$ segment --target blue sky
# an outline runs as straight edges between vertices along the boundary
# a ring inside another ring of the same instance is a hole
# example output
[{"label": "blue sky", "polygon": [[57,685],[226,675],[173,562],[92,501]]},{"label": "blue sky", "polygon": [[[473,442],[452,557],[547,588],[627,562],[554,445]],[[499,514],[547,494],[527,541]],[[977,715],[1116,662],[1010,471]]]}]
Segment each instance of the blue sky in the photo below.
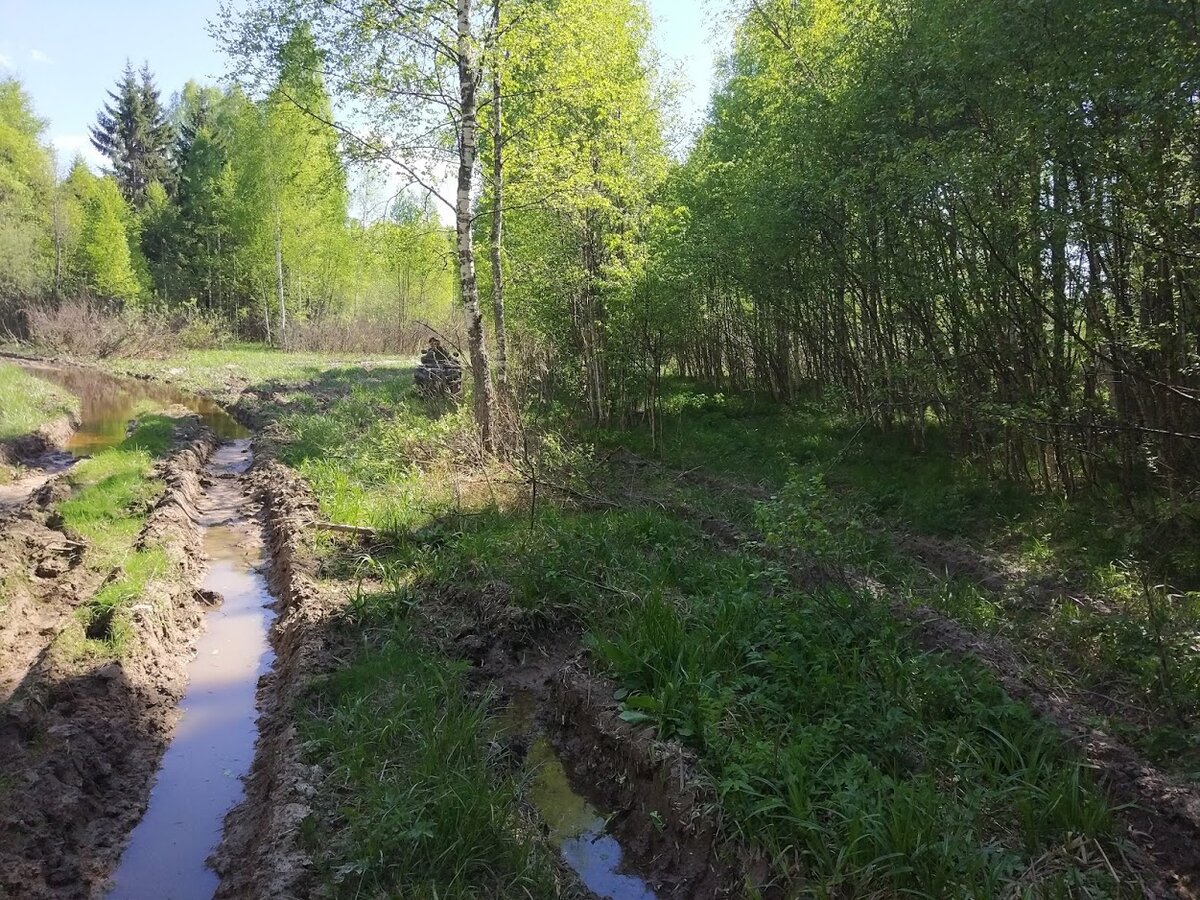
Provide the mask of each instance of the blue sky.
[{"label": "blue sky", "polygon": [[[215,83],[226,72],[226,61],[207,34],[206,23],[217,12],[217,0],[0,0],[0,76],[17,74],[32,97],[38,114],[49,121],[48,134],[66,164],[78,149],[94,162],[95,155],[87,141],[87,130],[128,57],[138,66],[147,60],[166,99],[190,78]],[[707,0],[647,0],[655,23],[655,41],[669,67],[683,77],[687,89],[681,100],[681,119],[692,125],[702,116],[711,90],[715,49]]]}]

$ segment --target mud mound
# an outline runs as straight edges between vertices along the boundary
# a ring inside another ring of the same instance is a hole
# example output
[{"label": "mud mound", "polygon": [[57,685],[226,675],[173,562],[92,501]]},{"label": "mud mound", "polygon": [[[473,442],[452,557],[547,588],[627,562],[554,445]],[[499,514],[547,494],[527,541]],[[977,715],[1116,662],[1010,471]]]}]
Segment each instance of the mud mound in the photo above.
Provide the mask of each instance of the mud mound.
[{"label": "mud mound", "polygon": [[30,667],[89,589],[99,581],[81,565],[85,545],[68,540],[64,534],[46,525],[32,513],[5,519],[0,534],[0,578],[4,607],[0,623],[0,703],[7,700],[25,677]]},{"label": "mud mound", "polygon": [[[186,685],[186,663],[203,624],[203,605],[186,579],[154,582],[133,610],[128,656],[112,661],[82,657],[52,643],[41,653],[14,697],[0,715],[0,776],[8,785],[0,821],[0,892],[24,898],[71,898],[92,896],[99,891],[121,851],[125,838],[144,810],[154,774],[177,717],[177,703]],[[216,443],[207,432],[163,463],[160,472],[168,486],[144,526],[140,540],[154,539],[190,573],[200,568],[198,529],[186,513],[195,501],[196,473]]]}]

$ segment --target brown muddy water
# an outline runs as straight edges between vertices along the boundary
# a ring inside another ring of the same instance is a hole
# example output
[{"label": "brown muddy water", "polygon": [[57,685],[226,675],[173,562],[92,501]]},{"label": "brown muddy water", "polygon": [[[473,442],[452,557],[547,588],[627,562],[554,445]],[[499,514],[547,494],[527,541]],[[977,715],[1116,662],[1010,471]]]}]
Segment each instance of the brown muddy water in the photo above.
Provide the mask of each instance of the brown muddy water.
[{"label": "brown muddy water", "polygon": [[197,501],[195,522],[202,530],[207,573],[202,586],[224,600],[209,616],[188,671],[189,681],[171,743],[164,754],[145,814],[134,829],[111,883],[112,900],[209,900],[218,887],[218,877],[205,863],[220,841],[225,814],[243,798],[242,779],[251,767],[257,733],[256,689],[274,659],[267,635],[275,614],[264,574],[265,552],[260,526],[251,516],[251,503],[242,477],[253,461],[248,431],[212,401],[156,383],[116,377],[90,369],[23,364],[28,372],[62,387],[80,398],[80,424],[66,449],[75,457],[92,454],[122,442],[132,419],[143,411],[180,405],[196,413],[223,441],[204,469],[202,497]]},{"label": "brown muddy water", "polygon": [[263,572],[264,550],[259,527],[244,517],[248,502],[241,478],[253,459],[247,438],[223,443],[206,466],[206,489],[198,508],[209,565],[203,587],[221,595],[224,604],[208,615],[207,627],[189,669],[189,685],[180,707],[181,717],[163,760],[144,816],[134,830],[114,877],[110,900],[199,900],[213,897],[219,880],[205,862],[220,840],[224,815],[243,798],[242,780],[252,764],[256,734],[256,686],[274,658],[267,637],[274,614],[268,606],[272,601]]},{"label": "brown muddy water", "polygon": [[55,366],[34,362],[17,361],[27,373],[51,382],[80,398],[80,423],[66,447],[75,457],[89,455],[124,441],[129,423],[142,408],[153,407],[183,406],[196,414],[221,439],[246,438],[249,432],[212,400],[159,383],[115,376],[94,369],[71,366]]},{"label": "brown muddy water", "polygon": [[[656,894],[646,882],[636,875],[623,872],[624,860],[623,850],[616,838],[607,833],[607,819],[598,808],[574,787],[564,764],[545,734],[535,733],[527,759],[534,772],[529,796],[564,861],[595,896],[612,900],[656,900]],[[501,721],[502,730],[526,732],[533,730],[536,710],[532,696],[517,692]]]}]

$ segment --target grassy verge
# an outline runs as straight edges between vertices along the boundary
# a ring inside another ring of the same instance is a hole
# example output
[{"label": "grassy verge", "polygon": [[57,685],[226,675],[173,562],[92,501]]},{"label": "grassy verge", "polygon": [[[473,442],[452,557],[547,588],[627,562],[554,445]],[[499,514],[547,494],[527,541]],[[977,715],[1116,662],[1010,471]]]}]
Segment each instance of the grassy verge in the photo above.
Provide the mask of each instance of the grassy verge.
[{"label": "grassy verge", "polygon": [[[991,631],[1010,639],[1044,675],[1092,703],[1105,714],[1107,724],[1160,764],[1190,777],[1200,777],[1200,733],[1195,724],[1200,708],[1200,662],[1193,651],[1200,629],[1200,556],[1194,552],[1198,510],[1187,502],[1146,496],[1132,507],[1098,491],[1064,499],[1034,494],[950,454],[936,429],[918,450],[903,436],[870,431],[814,405],[780,410],[722,396],[680,393],[667,403],[676,410],[665,426],[661,452],[667,467],[711,473],[737,482],[754,481],[774,492],[770,499],[683,486],[664,475],[658,486],[690,504],[763,531],[773,541],[826,561],[868,569],[898,596],[934,606],[976,630]],[[967,573],[940,577],[897,549],[889,536],[898,531],[945,538],[952,557],[964,546],[1016,574],[1010,589]],[[600,435],[607,442],[626,442],[649,454],[643,434]]]},{"label": "grassy verge", "polygon": [[155,461],[164,457],[172,447],[176,421],[160,414],[142,415],[132,433],[120,444],[79,462],[67,476],[73,493],[56,507],[66,533],[88,544],[88,565],[116,573],[76,613],[80,628],[63,635],[74,655],[122,655],[131,633],[124,611],[146,593],[147,586],[155,579],[169,576],[171,565],[162,547],[133,548],[153,503],[165,485],[151,476]]},{"label": "grassy verge", "polygon": [[0,441],[6,441],[36,432],[39,428],[59,418],[69,415],[78,409],[78,401],[68,393],[43,380],[27,374],[15,364],[0,362]]},{"label": "grassy verge", "polygon": [[107,365],[120,372],[151,377],[171,382],[189,391],[230,397],[245,387],[270,385],[283,386],[315,381],[320,374],[332,368],[355,365],[363,360],[363,356],[313,353],[283,353],[253,343],[220,349],[183,351],[160,359],[119,358],[107,361]]}]

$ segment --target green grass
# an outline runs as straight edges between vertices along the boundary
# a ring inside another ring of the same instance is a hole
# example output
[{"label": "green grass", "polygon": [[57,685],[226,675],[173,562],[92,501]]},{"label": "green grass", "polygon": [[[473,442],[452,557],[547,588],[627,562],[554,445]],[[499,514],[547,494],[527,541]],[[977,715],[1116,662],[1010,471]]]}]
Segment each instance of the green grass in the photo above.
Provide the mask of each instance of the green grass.
[{"label": "green grass", "polygon": [[[1193,648],[1200,633],[1200,553],[1196,552],[1200,511],[1193,501],[1144,495],[1131,506],[1100,490],[1066,499],[1035,494],[952,454],[943,435],[932,427],[922,448],[914,448],[906,436],[870,430],[812,403],[789,408],[680,389],[668,398],[662,455],[668,467],[701,471],[769,488],[774,497],[764,501],[726,492],[679,486],[670,475],[659,476],[658,488],[705,510],[759,529],[772,542],[823,561],[870,571],[899,597],[937,607],[974,628],[996,632],[1013,641],[1046,676],[1086,697],[1115,698],[1123,711],[1106,722],[1160,765],[1190,777],[1200,777],[1200,664]],[[897,530],[963,541],[1025,568],[1036,587],[1034,598],[991,590],[965,577],[941,578],[894,549],[888,535]],[[649,455],[644,434],[599,435],[606,443],[627,442]]]},{"label": "green grass", "polygon": [[358,599],[352,613],[365,647],[313,693],[301,730],[311,759],[322,767],[337,801],[334,822],[309,821],[304,836],[318,860],[319,876],[332,896],[427,898],[431,900],[554,897],[560,892],[549,852],[521,811],[521,783],[511,772],[518,767],[489,738],[497,729],[489,714],[489,696],[472,696],[466,682],[467,665],[429,651],[413,634],[408,606],[402,592]]},{"label": "green grass", "polygon": [[1111,848],[1118,838],[1111,810],[1086,769],[1026,708],[1008,699],[985,671],[915,650],[886,608],[842,590],[797,591],[783,573],[751,555],[715,555],[700,533],[687,524],[658,512],[545,513],[532,531],[525,519],[491,510],[408,542],[389,563],[397,577],[416,578],[418,598],[451,583],[485,589],[499,580],[514,586],[511,601],[555,634],[571,623],[586,628],[596,664],[609,670],[621,685],[626,719],[653,724],[664,738],[677,738],[697,752],[731,834],[766,853],[779,873],[807,884],[808,895],[1002,896],[1019,878],[1030,877],[1038,896],[1069,895],[1074,886],[1096,897],[1120,894],[1102,865],[1057,867],[1038,876],[1037,861],[1083,838]]},{"label": "green grass", "polygon": [[[265,408],[275,423],[270,434],[282,459],[307,476],[328,519],[393,531],[395,548],[375,551],[369,568],[390,588],[355,600],[347,614],[355,652],[304,699],[300,718],[310,760],[328,775],[305,835],[326,891],[336,896],[549,896],[556,888],[538,842],[518,812],[523,776],[493,743],[486,698],[470,695],[463,665],[432,649],[419,635],[445,596],[506,583],[529,628],[584,631],[593,663],[618,681],[624,715],[692,748],[717,798],[726,831],[765,854],[775,871],[803,896],[1121,896],[1095,848],[1102,846],[1122,874],[1119,829],[1089,770],[1021,705],[1009,700],[985,671],[917,650],[884,607],[844,589],[802,590],[752,551],[718,554],[694,525],[651,507],[560,512],[547,501],[531,526],[527,510],[454,494],[451,473],[467,411],[431,410],[413,397],[409,376],[401,371],[340,366],[276,392]],[[965,486],[952,460],[906,461],[874,441],[844,452],[845,425],[760,420],[754,410],[729,425],[690,426],[692,409],[671,460],[768,480],[780,493],[765,506],[735,502],[737,517],[761,524],[776,541],[802,543],[828,558],[890,564],[866,522],[891,510],[912,523],[929,522],[939,501],[908,499],[905,478],[944,500],[955,479],[960,531],[975,527],[963,507],[978,489],[988,516],[1002,509],[1018,516],[1028,499]],[[354,595],[364,553],[325,546],[324,572]],[[845,488],[865,487],[848,509],[827,490],[826,476]],[[689,489],[689,500],[716,502],[703,488]]]},{"label": "green grass", "polygon": [[161,359],[142,359],[126,358],[110,360],[110,365],[118,371],[148,376],[171,382],[189,391],[227,396],[248,385],[271,383],[278,385],[297,385],[315,380],[321,373],[333,367],[355,365],[371,357],[358,354],[286,353],[255,344],[243,344],[221,349],[181,351]]},{"label": "green grass", "polygon": [[120,444],[76,464],[67,477],[73,493],[56,507],[66,533],[88,544],[88,565],[116,574],[76,612],[83,634],[71,636],[75,655],[120,655],[126,650],[131,632],[125,613],[142,596],[152,580],[170,575],[170,563],[161,547],[133,548],[153,503],[163,489],[163,482],[150,477],[155,461],[167,455],[172,445],[175,423],[170,417],[156,414],[143,415],[132,433]]},{"label": "green grass", "polygon": [[78,410],[78,399],[48,382],[28,374],[15,364],[0,361],[0,441],[13,439],[36,432],[41,427]]}]

